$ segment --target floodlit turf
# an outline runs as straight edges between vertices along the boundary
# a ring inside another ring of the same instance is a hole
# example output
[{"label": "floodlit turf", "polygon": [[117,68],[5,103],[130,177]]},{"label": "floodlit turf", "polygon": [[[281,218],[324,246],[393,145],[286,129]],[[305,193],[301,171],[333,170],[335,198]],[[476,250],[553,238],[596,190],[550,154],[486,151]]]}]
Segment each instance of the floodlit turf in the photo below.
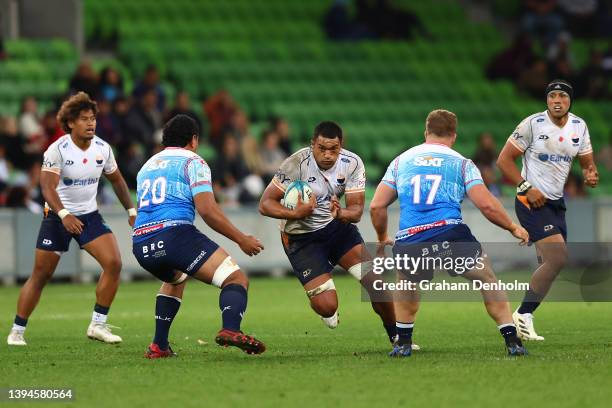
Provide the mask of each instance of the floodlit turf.
[{"label": "floodlit turf", "polygon": [[530,355],[526,358],[506,358],[502,338],[480,303],[423,303],[415,329],[415,341],[423,347],[409,359],[394,360],[385,356],[390,348],[380,323],[368,304],[361,302],[357,283],[349,278],[338,278],[341,324],[337,330],[328,330],[310,309],[300,286],[295,279],[252,279],[248,308],[243,328],[267,343],[268,351],[260,356],[250,356],[236,349],[217,347],[213,338],[219,327],[218,290],[196,282],[189,282],[182,307],[171,331],[171,343],[179,358],[153,361],[142,358],[152,335],[154,298],[158,283],[122,284],[108,321],[122,329],[114,331],[123,337],[124,343],[115,347],[88,340],[85,335],[95,298],[93,286],[51,285],[46,289],[39,306],[30,320],[25,348],[9,348],[4,341],[14,314],[18,288],[0,288],[0,387],[72,387],[75,391],[75,402],[60,404],[67,406],[133,407],[186,406],[208,407],[221,406],[387,406],[412,406],[416,407],[457,406],[585,407],[608,406],[612,397],[612,303],[546,303],[537,314],[537,330],[547,338],[543,343],[528,343]]}]

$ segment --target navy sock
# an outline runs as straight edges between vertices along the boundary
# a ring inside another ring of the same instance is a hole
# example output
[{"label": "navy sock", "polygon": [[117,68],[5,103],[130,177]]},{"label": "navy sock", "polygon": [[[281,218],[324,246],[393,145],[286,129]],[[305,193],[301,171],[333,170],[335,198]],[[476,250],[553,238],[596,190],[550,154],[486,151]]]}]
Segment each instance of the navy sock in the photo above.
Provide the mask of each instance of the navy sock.
[{"label": "navy sock", "polygon": [[543,297],[530,289],[526,291],[526,292],[522,303],[517,312],[521,314],[528,313],[533,313],[537,309],[541,302]]},{"label": "navy sock", "polygon": [[222,318],[222,328],[234,331],[240,331],[240,324],[247,306],[247,291],[243,286],[236,284],[230,284],[222,288],[219,297],[219,306],[221,310]]},{"label": "navy sock", "polygon": [[395,323],[389,324],[387,324],[383,323],[385,329],[389,338],[390,342],[392,343],[396,340],[397,330],[396,325]]},{"label": "navy sock", "polygon": [[396,324],[398,339],[399,344],[405,344],[412,343],[412,338],[414,322],[410,322],[406,323],[397,321]]},{"label": "navy sock", "polygon": [[105,315],[109,315],[108,314],[110,307],[110,306],[108,307],[102,306],[96,303],[94,307],[94,312]]},{"label": "navy sock", "polygon": [[498,326],[499,330],[501,334],[505,339],[514,338],[517,336],[517,332],[516,328],[514,324],[505,324],[507,325]]},{"label": "navy sock", "polygon": [[21,316],[15,315],[14,324],[18,325],[19,326],[26,327],[28,320],[20,317]]},{"label": "navy sock", "polygon": [[155,317],[155,335],[153,341],[153,343],[157,344],[162,350],[166,350],[168,347],[168,338],[170,327],[181,305],[181,301],[177,298],[161,294],[158,294],[156,298]]}]

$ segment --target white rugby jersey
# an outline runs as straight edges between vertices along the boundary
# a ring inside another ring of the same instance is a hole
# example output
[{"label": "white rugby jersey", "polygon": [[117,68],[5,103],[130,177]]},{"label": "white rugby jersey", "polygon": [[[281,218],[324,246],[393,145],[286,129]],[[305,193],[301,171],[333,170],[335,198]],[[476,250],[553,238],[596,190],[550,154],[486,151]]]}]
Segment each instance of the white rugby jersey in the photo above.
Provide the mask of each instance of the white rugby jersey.
[{"label": "white rugby jersey", "polygon": [[585,155],[593,152],[587,126],[584,120],[577,116],[570,113],[567,122],[564,127],[559,127],[552,122],[547,111],[531,115],[522,121],[507,140],[523,152],[521,176],[544,194],[546,198],[553,200],[563,198],[563,189],[572,165],[572,161],[576,156]]},{"label": "white rugby jersey", "polygon": [[51,144],[44,154],[42,171],[48,171],[58,174],[60,178],[58,186],[56,190],[64,207],[74,215],[80,215],[93,212],[97,209],[96,197],[98,185],[102,172],[109,174],[117,170],[117,166],[112,149],[109,144],[95,135],[88,149],[84,151],[75,145],[68,133]]},{"label": "white rugby jersey", "polygon": [[300,180],[307,182],[313,190],[317,200],[317,206],[310,216],[300,220],[291,220],[281,223],[281,227],[286,233],[297,234],[312,232],[323,228],[333,220],[330,209],[331,198],[334,194],[339,200],[344,194],[365,192],[366,179],[365,170],[362,160],[355,154],[342,148],[334,166],[327,170],[320,169],[315,160],[311,148],[307,147],[296,152],[283,162],[272,181],[274,185],[284,192],[293,181]]}]

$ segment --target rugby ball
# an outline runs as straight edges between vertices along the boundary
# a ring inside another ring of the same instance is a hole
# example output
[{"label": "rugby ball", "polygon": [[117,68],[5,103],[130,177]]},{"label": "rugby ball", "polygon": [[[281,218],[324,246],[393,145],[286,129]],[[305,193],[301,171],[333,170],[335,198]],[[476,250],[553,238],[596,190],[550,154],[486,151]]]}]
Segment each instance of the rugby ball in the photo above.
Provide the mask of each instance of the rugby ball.
[{"label": "rugby ball", "polygon": [[298,201],[298,197],[301,197],[302,201],[309,201],[313,195],[313,191],[309,185],[305,182],[301,180],[296,180],[289,185],[285,192],[282,203],[286,208],[293,209],[296,207]]}]

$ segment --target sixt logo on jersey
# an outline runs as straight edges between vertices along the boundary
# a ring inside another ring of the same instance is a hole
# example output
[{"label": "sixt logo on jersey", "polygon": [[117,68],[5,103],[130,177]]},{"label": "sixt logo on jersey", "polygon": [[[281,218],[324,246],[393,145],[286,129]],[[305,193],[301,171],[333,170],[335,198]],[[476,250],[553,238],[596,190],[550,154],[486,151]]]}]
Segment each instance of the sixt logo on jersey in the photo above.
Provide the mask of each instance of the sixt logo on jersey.
[{"label": "sixt logo on jersey", "polygon": [[86,186],[98,183],[99,179],[99,178],[74,179],[73,179],[66,177],[62,179],[65,186]]},{"label": "sixt logo on jersey", "polygon": [[416,157],[413,163],[416,166],[438,167],[441,167],[442,163],[445,160],[442,158],[434,158],[430,156],[424,156],[422,157]]},{"label": "sixt logo on jersey", "polygon": [[554,154],[549,155],[549,154],[542,153],[538,155],[538,159],[542,161],[559,162],[571,162],[572,160],[570,156],[565,156]]}]

